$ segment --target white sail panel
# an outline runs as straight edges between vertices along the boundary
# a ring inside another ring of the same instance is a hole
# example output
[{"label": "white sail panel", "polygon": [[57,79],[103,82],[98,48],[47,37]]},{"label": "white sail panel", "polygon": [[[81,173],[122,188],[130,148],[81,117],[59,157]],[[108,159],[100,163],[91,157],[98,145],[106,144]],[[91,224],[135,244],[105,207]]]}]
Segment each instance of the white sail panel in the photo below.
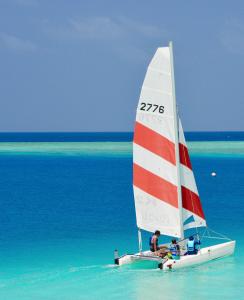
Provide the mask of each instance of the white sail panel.
[{"label": "white sail panel", "polygon": [[177,208],[175,208],[168,204],[158,199],[138,188],[134,186],[134,191],[136,212],[137,226],[142,229],[151,232],[155,232],[155,230],[160,230],[161,234],[176,237],[180,237],[180,233],[179,212]]},{"label": "white sail panel", "polygon": [[152,232],[156,230],[160,230],[162,234],[171,236],[180,237],[181,233],[180,222],[180,215],[178,207],[177,176],[175,149],[175,128],[173,102],[172,79],[170,57],[170,51],[168,47],[163,48],[158,48],[148,68],[142,88],[138,105],[134,135],[133,148],[133,160],[134,164],[133,175],[133,182],[137,224],[139,228]]},{"label": "white sail panel", "polygon": [[198,195],[198,191],[192,170],[185,166],[186,165],[181,164],[180,166],[181,180],[181,185],[192,191],[196,194]]},{"label": "white sail panel", "polygon": [[172,91],[172,80],[170,64],[170,52],[168,47],[164,47],[162,48],[158,48],[151,62],[148,67],[142,88],[138,105],[136,119],[139,122],[161,134],[168,139],[173,142],[175,142],[174,129],[175,124],[174,123]]},{"label": "white sail panel", "polygon": [[199,195],[194,175],[191,164],[187,146],[185,139],[181,122],[179,119],[179,139],[180,161],[180,178],[182,189],[182,204],[183,210],[182,210],[184,229],[206,226],[206,222]]}]

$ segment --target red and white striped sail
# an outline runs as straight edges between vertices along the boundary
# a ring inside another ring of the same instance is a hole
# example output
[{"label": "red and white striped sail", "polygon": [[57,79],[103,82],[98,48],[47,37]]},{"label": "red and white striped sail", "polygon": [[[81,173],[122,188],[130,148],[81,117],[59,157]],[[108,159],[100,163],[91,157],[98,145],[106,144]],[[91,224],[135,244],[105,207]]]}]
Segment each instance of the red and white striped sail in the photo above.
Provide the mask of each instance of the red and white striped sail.
[{"label": "red and white striped sail", "polygon": [[185,222],[184,229],[196,227],[206,226],[206,222],[205,219],[204,214],[200,200],[198,190],[196,184],[188,151],[187,145],[185,139],[181,122],[179,119],[179,142],[180,164],[180,178],[182,193],[182,205],[183,225]]},{"label": "red and white striped sail", "polygon": [[[133,146],[133,183],[136,213],[137,225],[140,228],[152,232],[156,230],[160,230],[162,234],[177,237],[182,237],[182,223],[193,216],[194,220],[184,227],[186,229],[195,226],[204,226],[206,225],[195,181],[181,124],[180,123],[179,142],[179,153],[176,152],[178,139],[177,121],[174,104],[173,78],[174,74],[171,66],[170,47],[158,48],[148,68],[143,84],[137,109]],[[182,195],[178,195],[178,187],[180,181],[182,181]],[[176,166],[178,154],[180,166]]]},{"label": "red and white striped sail", "polygon": [[144,81],[137,110],[133,147],[133,181],[137,226],[142,229],[152,232],[156,230],[160,230],[162,234],[178,237],[181,237],[181,231],[180,216],[178,207],[177,176],[175,146],[175,126],[173,102],[172,79],[170,56],[170,51],[168,47],[158,48],[148,68]]}]

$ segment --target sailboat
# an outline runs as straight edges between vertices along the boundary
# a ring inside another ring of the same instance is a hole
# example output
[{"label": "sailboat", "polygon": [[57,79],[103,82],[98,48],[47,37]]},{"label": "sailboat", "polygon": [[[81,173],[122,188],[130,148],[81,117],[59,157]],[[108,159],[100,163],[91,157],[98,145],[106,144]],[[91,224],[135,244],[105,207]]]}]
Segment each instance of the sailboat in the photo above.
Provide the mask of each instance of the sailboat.
[{"label": "sailboat", "polygon": [[[126,254],[119,257],[116,250],[115,255],[115,264],[122,265],[138,261],[156,261],[160,269],[166,270],[179,268],[204,263],[222,257],[233,254],[235,247],[235,242],[217,233],[213,237],[212,232],[207,225],[196,183],[180,118],[178,114],[176,102],[174,74],[173,49],[172,41],[168,46],[158,48],[148,67],[142,88],[137,109],[133,145],[133,183],[136,217],[138,230],[139,252],[134,254]],[[162,235],[177,238],[181,253],[180,259],[176,260],[172,258],[161,258],[149,250],[142,251],[142,230],[151,233],[160,230]],[[203,231],[201,239],[208,237],[227,240],[220,243],[202,248],[194,255],[185,255],[187,238],[184,232],[195,229],[198,236],[201,228]]]}]

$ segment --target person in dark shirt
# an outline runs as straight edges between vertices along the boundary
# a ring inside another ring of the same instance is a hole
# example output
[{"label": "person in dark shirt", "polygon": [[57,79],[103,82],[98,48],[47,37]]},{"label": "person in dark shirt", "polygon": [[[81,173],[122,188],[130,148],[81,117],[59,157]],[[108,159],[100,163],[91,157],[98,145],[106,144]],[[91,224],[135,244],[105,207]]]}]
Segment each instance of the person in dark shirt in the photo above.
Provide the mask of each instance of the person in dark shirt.
[{"label": "person in dark shirt", "polygon": [[154,234],[150,237],[149,241],[150,251],[153,252],[154,255],[163,256],[165,256],[166,255],[168,251],[167,252],[167,247],[163,245],[159,245],[158,242],[158,240],[160,236],[160,231],[158,230],[156,230]]}]

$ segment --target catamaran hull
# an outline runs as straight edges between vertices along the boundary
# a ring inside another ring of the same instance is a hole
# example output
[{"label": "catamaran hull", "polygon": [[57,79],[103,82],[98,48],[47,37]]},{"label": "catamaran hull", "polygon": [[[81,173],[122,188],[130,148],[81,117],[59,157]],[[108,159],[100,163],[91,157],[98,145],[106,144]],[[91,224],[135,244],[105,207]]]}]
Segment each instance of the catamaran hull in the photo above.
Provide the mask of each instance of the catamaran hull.
[{"label": "catamaran hull", "polygon": [[235,247],[235,241],[230,241],[232,242],[229,242],[212,246],[203,248],[195,255],[189,255],[183,256],[178,260],[173,260],[171,259],[167,261],[163,264],[163,270],[173,269],[177,269],[179,268],[192,266],[200,264],[216,259],[233,254]]},{"label": "catamaran hull", "polygon": [[231,241],[225,243],[203,248],[195,255],[189,255],[181,256],[180,260],[167,259],[169,260],[162,259],[156,256],[152,256],[150,251],[146,251],[141,254],[140,253],[121,256],[123,257],[118,258],[117,263],[119,265],[123,265],[135,262],[136,261],[154,261],[158,262],[158,265],[161,269],[166,270],[175,269],[192,266],[205,263],[210,261],[216,259],[227,256],[232,255],[235,249],[235,241]]}]

